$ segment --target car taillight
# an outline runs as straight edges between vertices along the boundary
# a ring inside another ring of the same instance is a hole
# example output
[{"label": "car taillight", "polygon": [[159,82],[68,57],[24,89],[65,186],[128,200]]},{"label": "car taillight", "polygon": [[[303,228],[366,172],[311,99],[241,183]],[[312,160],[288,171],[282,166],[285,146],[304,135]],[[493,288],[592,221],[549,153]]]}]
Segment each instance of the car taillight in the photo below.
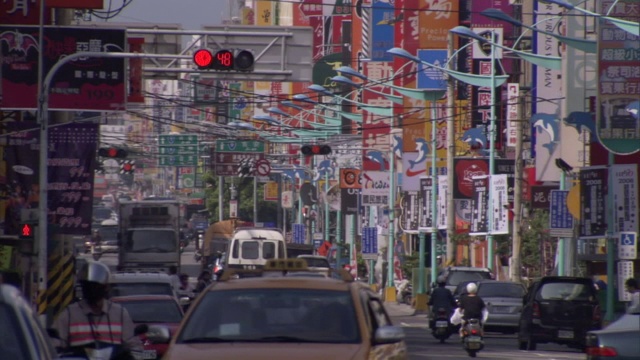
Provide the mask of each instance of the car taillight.
[{"label": "car taillight", "polygon": [[541,316],[540,311],[540,307],[538,303],[536,302],[533,303],[532,312],[532,317],[535,318],[540,318]]},{"label": "car taillight", "polygon": [[611,347],[596,346],[594,347],[588,347],[586,348],[586,352],[587,356],[598,357],[614,357],[618,355],[616,349]]},{"label": "car taillight", "polygon": [[595,306],[593,312],[592,318],[593,322],[599,323],[601,321],[602,317],[601,311],[599,306]]}]

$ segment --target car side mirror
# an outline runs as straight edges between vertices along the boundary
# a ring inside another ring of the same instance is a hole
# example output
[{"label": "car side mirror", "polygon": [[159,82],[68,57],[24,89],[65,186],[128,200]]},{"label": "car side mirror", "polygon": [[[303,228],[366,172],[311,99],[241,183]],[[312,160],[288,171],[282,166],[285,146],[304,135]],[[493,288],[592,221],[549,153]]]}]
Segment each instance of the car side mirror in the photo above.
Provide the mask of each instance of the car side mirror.
[{"label": "car side mirror", "polygon": [[137,325],[134,329],[134,335],[136,336],[144,334],[148,332],[149,330],[149,326],[146,324],[139,324],[141,325]]},{"label": "car side mirror", "polygon": [[165,326],[161,325],[150,325],[146,334],[146,338],[150,341],[155,344],[166,344],[170,342],[171,336],[169,329]]},{"label": "car side mirror", "polygon": [[376,345],[397,343],[403,341],[405,337],[404,331],[401,327],[393,326],[383,326],[378,328],[375,332],[373,341]]}]

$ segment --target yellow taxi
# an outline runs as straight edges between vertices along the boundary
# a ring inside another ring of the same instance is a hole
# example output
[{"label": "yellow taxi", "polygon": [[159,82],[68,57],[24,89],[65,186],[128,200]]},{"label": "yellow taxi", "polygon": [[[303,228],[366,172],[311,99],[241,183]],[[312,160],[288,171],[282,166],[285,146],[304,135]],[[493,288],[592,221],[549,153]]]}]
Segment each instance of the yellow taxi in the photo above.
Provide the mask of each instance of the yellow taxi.
[{"label": "yellow taxi", "polygon": [[154,342],[171,341],[163,360],[253,359],[319,359],[408,359],[403,329],[393,325],[380,299],[367,285],[354,281],[347,272],[340,273],[340,279],[312,275],[303,259],[270,260],[259,273],[254,272],[252,277],[238,277],[239,273],[225,273],[219,281],[209,286],[192,305],[175,334],[171,334],[161,327],[151,329],[147,334]]}]

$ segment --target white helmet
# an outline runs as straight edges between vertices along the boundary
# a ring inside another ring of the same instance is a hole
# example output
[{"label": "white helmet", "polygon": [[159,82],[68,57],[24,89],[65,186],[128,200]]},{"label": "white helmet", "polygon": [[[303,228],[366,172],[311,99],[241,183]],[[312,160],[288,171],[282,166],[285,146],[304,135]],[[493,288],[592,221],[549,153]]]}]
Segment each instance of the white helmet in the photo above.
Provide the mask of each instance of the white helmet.
[{"label": "white helmet", "polygon": [[477,286],[475,283],[471,282],[469,283],[468,283],[466,287],[467,293],[472,294],[476,294],[477,292]]}]

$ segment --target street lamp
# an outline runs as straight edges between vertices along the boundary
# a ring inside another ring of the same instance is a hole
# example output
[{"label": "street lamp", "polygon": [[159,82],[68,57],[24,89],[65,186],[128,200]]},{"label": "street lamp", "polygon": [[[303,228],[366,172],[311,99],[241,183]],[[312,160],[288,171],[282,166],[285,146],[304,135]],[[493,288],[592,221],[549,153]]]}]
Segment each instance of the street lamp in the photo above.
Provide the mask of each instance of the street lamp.
[{"label": "street lamp", "polygon": [[[436,107],[436,100],[441,99],[445,94],[446,90],[414,89],[406,88],[390,84],[375,81],[349,67],[344,66],[338,69],[338,72],[350,75],[371,83],[388,86],[397,91],[405,96],[430,102],[432,127],[431,125],[431,159],[432,163],[431,170],[433,181],[432,189],[434,189],[432,197],[432,217],[434,217],[437,210],[437,154],[436,150],[437,146]],[[424,295],[426,291],[425,286],[424,272],[425,266],[424,256],[426,251],[426,244],[425,233],[421,231],[419,233],[420,240],[419,247],[419,274],[417,295]],[[435,253],[437,238],[437,228],[434,227],[432,233],[431,254],[432,264],[436,264],[436,258]],[[349,79],[343,76],[332,77],[332,81],[341,82],[361,89],[361,84],[356,83]],[[431,273],[431,281],[433,284],[436,280],[437,274],[434,267]],[[421,304],[426,303],[426,299],[416,298],[416,303]],[[395,157],[392,150],[390,157]]]}]

